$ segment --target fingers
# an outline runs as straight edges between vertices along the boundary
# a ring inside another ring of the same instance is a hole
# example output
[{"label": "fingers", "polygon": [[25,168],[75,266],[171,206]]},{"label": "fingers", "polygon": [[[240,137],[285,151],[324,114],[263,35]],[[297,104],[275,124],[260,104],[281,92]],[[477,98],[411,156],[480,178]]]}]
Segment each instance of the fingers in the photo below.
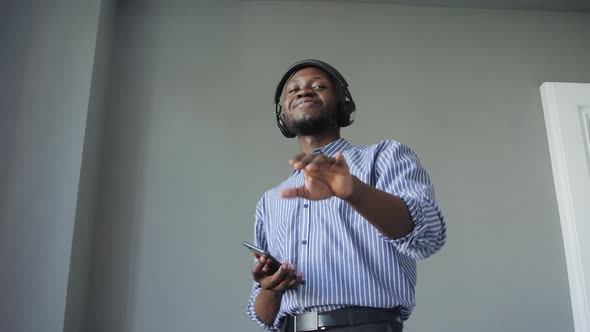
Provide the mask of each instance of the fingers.
[{"label": "fingers", "polygon": [[292,279],[293,274],[288,264],[283,264],[276,273],[269,277],[268,281],[265,286],[270,289],[281,291],[285,289]]},{"label": "fingers", "polygon": [[303,197],[307,197],[307,191],[305,187],[306,186],[301,186],[301,187],[285,189],[280,192],[280,196],[284,198]]},{"label": "fingers", "polygon": [[297,272],[295,276],[297,277],[295,279],[291,281],[287,287],[288,289],[292,289],[297,288],[300,284],[301,286],[302,280],[302,274],[301,272]]},{"label": "fingers", "polygon": [[305,168],[311,162],[315,159],[322,157],[322,155],[306,154],[297,154],[293,159],[290,160],[290,165],[296,170],[301,170]]},{"label": "fingers", "polygon": [[304,153],[300,153],[298,154],[291,159],[290,162],[291,165],[299,161],[306,156],[308,155]]},{"label": "fingers", "polygon": [[290,265],[285,263],[272,275],[264,275],[262,265],[267,265],[260,262],[256,264],[253,270],[254,279],[265,289],[279,292],[283,292],[287,289],[292,289],[298,287],[302,281],[302,273],[300,272],[296,273],[296,266],[293,264]]},{"label": "fingers", "polygon": [[258,261],[254,266],[252,272],[253,276],[256,281],[261,278],[272,275],[277,271],[277,267],[273,265],[271,260],[270,260],[265,256],[259,256],[261,255],[253,254],[257,257]]},{"label": "fingers", "polygon": [[345,163],[345,162],[342,152],[337,152],[335,156],[335,159],[338,164],[340,164]]},{"label": "fingers", "polygon": [[269,259],[265,256],[262,256],[263,260],[262,261],[264,264],[264,266],[262,270],[266,275],[273,275],[278,270],[279,266],[277,266],[273,263],[271,259]]},{"label": "fingers", "polygon": [[299,154],[289,161],[290,165],[296,170],[317,171],[322,167],[332,166],[336,165],[341,167],[347,165],[341,152],[337,152],[334,158],[328,157],[324,155],[320,154]]},{"label": "fingers", "polygon": [[282,280],[277,284],[278,285],[274,288],[279,290],[284,291],[288,288],[289,285],[296,277],[294,269],[289,266],[287,266],[283,272],[284,272],[284,274]]},{"label": "fingers", "polygon": [[288,273],[285,277],[276,287],[277,288],[282,290],[291,289],[297,288],[302,282],[302,273],[300,272],[296,272],[296,266],[292,263],[288,268]]}]

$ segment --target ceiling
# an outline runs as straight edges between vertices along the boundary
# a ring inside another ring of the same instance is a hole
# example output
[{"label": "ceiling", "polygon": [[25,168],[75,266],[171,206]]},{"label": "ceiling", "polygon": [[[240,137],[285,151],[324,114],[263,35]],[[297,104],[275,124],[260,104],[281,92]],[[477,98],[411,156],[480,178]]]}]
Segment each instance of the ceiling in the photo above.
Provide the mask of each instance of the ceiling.
[{"label": "ceiling", "polygon": [[[367,3],[390,4],[395,4],[415,6],[455,7],[460,8],[494,9],[517,10],[557,11],[580,12],[590,13],[590,0],[321,0],[326,2],[349,3]],[[311,2],[319,0],[298,0],[297,1]],[[276,1],[294,1],[292,0],[273,0]]]}]

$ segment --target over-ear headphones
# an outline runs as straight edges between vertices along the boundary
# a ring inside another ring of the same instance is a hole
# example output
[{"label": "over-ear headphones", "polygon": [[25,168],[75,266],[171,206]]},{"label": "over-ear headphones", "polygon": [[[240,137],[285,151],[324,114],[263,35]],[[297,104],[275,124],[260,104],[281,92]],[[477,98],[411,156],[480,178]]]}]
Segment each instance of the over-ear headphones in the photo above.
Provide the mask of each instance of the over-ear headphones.
[{"label": "over-ear headphones", "polygon": [[344,127],[348,126],[354,122],[354,118],[356,107],[348,88],[348,84],[341,74],[332,66],[322,61],[311,59],[307,59],[295,63],[289,67],[282,77],[276,89],[274,101],[277,121],[277,124],[283,135],[288,138],[292,138],[297,136],[287,128],[283,118],[282,107],[280,104],[280,98],[285,85],[291,76],[300,69],[308,67],[316,67],[326,72],[334,78],[337,83],[341,85],[344,93],[344,100],[340,103],[337,116],[338,116],[337,122],[339,127]]}]

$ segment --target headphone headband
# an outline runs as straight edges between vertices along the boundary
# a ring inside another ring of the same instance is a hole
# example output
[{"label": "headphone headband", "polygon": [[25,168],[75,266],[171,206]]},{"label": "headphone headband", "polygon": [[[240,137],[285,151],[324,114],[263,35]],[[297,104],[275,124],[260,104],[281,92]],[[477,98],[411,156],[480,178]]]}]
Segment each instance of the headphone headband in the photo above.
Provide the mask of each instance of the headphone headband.
[{"label": "headphone headband", "polygon": [[287,70],[283,75],[277,87],[275,94],[274,103],[277,104],[279,103],[283,88],[289,79],[294,73],[300,69],[308,67],[315,67],[325,71],[338,81],[342,86],[346,92],[348,89],[348,84],[344,78],[335,68],[328,64],[322,61],[318,60],[311,59],[307,59],[296,62],[292,65]]}]

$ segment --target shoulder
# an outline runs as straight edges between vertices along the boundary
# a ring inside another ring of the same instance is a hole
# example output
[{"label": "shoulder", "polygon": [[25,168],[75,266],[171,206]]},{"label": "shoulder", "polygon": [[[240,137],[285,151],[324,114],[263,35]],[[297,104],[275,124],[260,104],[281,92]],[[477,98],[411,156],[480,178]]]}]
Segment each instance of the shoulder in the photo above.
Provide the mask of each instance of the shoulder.
[{"label": "shoulder", "polygon": [[394,140],[384,140],[374,145],[377,147],[383,150],[397,150],[412,151],[410,147],[407,145],[398,141]]},{"label": "shoulder", "polygon": [[415,155],[414,151],[408,146],[398,141],[394,140],[384,140],[377,143],[371,145],[367,145],[353,146],[350,150],[351,153],[366,153],[379,156],[384,154],[387,155],[395,154],[393,155],[406,154]]},{"label": "shoulder", "polygon": [[378,173],[387,171],[384,170],[405,170],[422,167],[420,161],[416,153],[407,145],[395,140],[384,140],[369,147],[372,151],[371,156]]}]

